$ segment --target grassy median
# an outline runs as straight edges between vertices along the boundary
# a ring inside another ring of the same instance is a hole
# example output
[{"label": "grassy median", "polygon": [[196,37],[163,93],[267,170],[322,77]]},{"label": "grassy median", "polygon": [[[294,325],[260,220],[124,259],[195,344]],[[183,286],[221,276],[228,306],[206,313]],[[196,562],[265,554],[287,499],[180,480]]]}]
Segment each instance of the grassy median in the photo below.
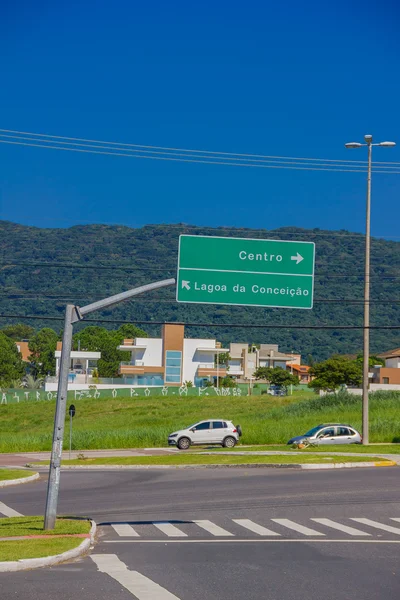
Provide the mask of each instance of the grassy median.
[{"label": "grassy median", "polygon": [[29,477],[35,474],[30,471],[23,470],[9,469],[0,469],[0,481],[3,481],[19,479]]},{"label": "grassy median", "polygon": [[[35,558],[57,555],[80,545],[85,537],[89,534],[91,525],[89,521],[66,519],[57,519],[55,530],[43,530],[43,517],[28,517],[0,518],[0,561],[14,561],[22,559]],[[22,536],[31,536],[25,539],[15,540],[2,540],[1,538],[12,538]],[[33,536],[47,536],[43,538],[37,538]]]},{"label": "grassy median", "polygon": [[[325,456],[306,455],[299,453],[291,455],[253,455],[245,456],[234,454],[229,455],[217,454],[210,455],[194,453],[187,453],[164,456],[145,456],[90,458],[84,459],[64,460],[62,464],[65,466],[69,465],[90,466],[109,465],[168,466],[193,465],[218,465],[263,464],[305,464],[316,463],[320,464],[352,462],[366,462],[375,461],[382,462],[382,458],[374,457],[359,456],[355,455],[350,457],[333,455]],[[48,462],[36,463],[40,465],[48,464]]]},{"label": "grassy median", "polygon": [[284,452],[288,451],[299,452],[322,452],[327,453],[336,452],[340,452],[356,454],[372,453],[385,454],[400,454],[400,443],[396,444],[373,444],[365,446],[360,444],[326,445],[312,446],[307,448],[299,449],[293,449],[287,445],[262,445],[246,446],[238,445],[231,449],[222,448],[221,446],[209,446],[192,448],[191,451],[197,452],[206,452],[210,451],[215,452],[262,452],[273,451]]}]

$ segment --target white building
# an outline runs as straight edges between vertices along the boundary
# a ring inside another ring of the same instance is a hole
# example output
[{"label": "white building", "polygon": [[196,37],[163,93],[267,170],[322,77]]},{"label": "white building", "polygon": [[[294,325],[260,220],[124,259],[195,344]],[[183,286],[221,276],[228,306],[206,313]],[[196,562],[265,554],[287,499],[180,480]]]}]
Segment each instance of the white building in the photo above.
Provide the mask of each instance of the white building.
[{"label": "white building", "polygon": [[[71,356],[68,380],[68,389],[85,389],[89,388],[89,384],[93,384],[93,373],[97,367],[97,362],[101,357],[101,353],[88,351],[71,351]],[[47,377],[45,381],[45,391],[53,391],[57,390],[59,377],[60,363],[62,343],[57,341],[57,348],[55,352],[56,364],[56,372],[55,376]]]},{"label": "white building", "polygon": [[220,366],[215,358],[218,354],[230,352],[228,348],[219,348],[215,339],[206,339],[184,338],[184,324],[164,324],[161,338],[143,338],[127,339],[117,348],[130,354],[130,359],[121,363],[119,371],[129,385],[155,385],[178,386],[190,381],[194,385],[200,385],[205,379],[224,377],[227,372],[225,366]]}]

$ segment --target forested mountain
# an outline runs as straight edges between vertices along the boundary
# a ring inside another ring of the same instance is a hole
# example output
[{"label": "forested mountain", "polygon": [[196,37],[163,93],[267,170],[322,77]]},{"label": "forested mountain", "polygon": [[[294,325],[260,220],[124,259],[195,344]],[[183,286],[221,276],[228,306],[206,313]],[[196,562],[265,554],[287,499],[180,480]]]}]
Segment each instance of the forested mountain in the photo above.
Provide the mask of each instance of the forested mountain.
[{"label": "forested mountain", "polygon": [[[205,327],[187,327],[186,337],[214,336],[222,342],[237,341],[260,343],[278,343],[281,350],[299,352],[305,357],[310,354],[316,359],[323,359],[335,352],[354,353],[362,349],[362,330],[301,330],[292,327],[310,325],[362,325],[364,235],[344,231],[309,230],[287,227],[274,230],[261,230],[199,227],[184,225],[151,225],[136,229],[120,226],[95,225],[77,226],[66,229],[42,229],[0,221],[0,315],[33,315],[42,319],[23,320],[38,329],[45,326],[61,331],[65,303],[72,302],[81,305],[139,285],[175,276],[179,235],[183,233],[225,236],[311,241],[316,243],[315,299],[314,310],[274,309],[185,304],[176,304],[174,287],[151,293],[92,316],[99,318],[98,323],[111,328],[119,326],[99,319],[125,320],[136,323],[150,335],[159,335],[160,327],[150,322],[206,323]],[[372,239],[371,248],[372,277],[371,282],[371,325],[400,325],[400,242]],[[371,352],[379,352],[400,345],[399,333],[395,330],[372,330],[371,335]],[[10,323],[21,322],[21,317],[0,319],[0,328]],[[267,325],[287,325],[288,329],[269,329]],[[247,327],[231,328],[228,323],[240,323]],[[265,328],[251,328],[250,325],[265,325]],[[50,316],[61,318],[54,321],[45,319]]]}]

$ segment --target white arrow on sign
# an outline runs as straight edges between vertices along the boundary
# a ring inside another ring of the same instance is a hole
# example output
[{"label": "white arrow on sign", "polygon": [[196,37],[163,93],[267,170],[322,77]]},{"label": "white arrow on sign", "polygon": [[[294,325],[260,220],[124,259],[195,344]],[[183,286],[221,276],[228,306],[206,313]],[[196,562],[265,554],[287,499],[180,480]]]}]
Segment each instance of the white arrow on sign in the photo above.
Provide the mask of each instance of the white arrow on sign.
[{"label": "white arrow on sign", "polygon": [[291,256],[291,260],[294,261],[296,261],[296,264],[298,264],[305,259],[297,252],[296,256]]},{"label": "white arrow on sign", "polygon": [[188,281],[182,280],[182,288],[185,289],[189,290],[191,289],[189,284],[191,283]]}]

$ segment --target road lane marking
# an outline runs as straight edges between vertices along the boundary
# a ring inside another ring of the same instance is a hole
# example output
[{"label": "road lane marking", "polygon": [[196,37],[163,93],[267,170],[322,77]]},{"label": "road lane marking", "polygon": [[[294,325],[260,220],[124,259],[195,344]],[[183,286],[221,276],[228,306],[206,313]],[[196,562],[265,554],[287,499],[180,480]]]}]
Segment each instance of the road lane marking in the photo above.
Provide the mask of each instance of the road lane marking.
[{"label": "road lane marking", "polygon": [[231,537],[235,535],[231,533],[219,526],[208,520],[194,520],[193,523],[197,524],[197,525],[205,530],[215,536],[218,536]]},{"label": "road lane marking", "polygon": [[139,534],[128,524],[111,524],[111,526],[116,532],[119,536],[124,537],[139,537]]},{"label": "road lane marking", "polygon": [[174,525],[167,521],[160,521],[156,522],[152,522],[152,524],[169,537],[187,537],[187,534],[183,532],[176,527]]},{"label": "road lane marking", "polygon": [[377,529],[379,529],[392,533],[399,535],[400,535],[400,530],[399,528],[388,525],[383,524],[369,519],[367,518],[352,518],[350,519],[360,523],[368,525]]},{"label": "road lane marking", "polygon": [[223,543],[227,544],[240,543],[323,543],[338,543],[353,544],[357,543],[366,544],[386,544],[400,544],[400,540],[366,539],[337,539],[321,538],[317,539],[283,538],[272,538],[274,539],[258,538],[252,539],[246,538],[242,539],[238,538],[232,539],[179,539],[159,539],[111,540],[105,540],[101,543],[118,544],[140,544],[153,543],[166,545],[167,544],[189,544],[193,543],[208,544],[214,544]]},{"label": "road lane marking", "polygon": [[93,554],[89,557],[95,562],[99,571],[108,575],[114,579],[139,600],[179,600],[179,598],[155,582],[136,571],[130,571],[124,563],[114,554]]},{"label": "road lane marking", "polygon": [[253,532],[263,536],[280,536],[280,534],[255,523],[248,519],[232,519],[233,522]]},{"label": "road lane marking", "polygon": [[400,518],[391,518],[391,520],[393,520],[397,522],[400,522]]},{"label": "road lane marking", "polygon": [[318,523],[337,530],[347,533],[353,536],[371,536],[371,534],[352,527],[346,526],[331,520],[327,518],[312,518],[312,520]]},{"label": "road lane marking", "polygon": [[20,513],[9,507],[5,504],[4,503],[0,502],[0,513],[6,516],[7,517],[21,517],[24,516]]},{"label": "road lane marking", "polygon": [[323,536],[326,535],[310,528],[301,525],[295,522],[288,519],[270,519],[278,524],[308,536]]}]

